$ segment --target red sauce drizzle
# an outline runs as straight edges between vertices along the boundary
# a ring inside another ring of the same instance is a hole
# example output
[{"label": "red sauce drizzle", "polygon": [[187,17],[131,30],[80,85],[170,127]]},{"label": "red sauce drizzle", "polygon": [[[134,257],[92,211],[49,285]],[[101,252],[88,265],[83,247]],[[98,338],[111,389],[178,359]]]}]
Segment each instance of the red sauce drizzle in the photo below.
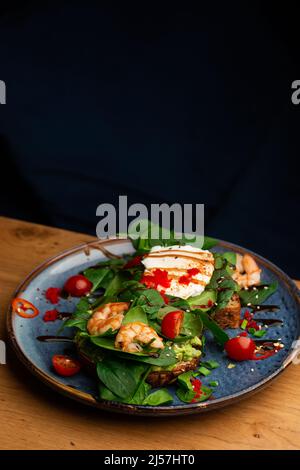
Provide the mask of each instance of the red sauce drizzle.
[{"label": "red sauce drizzle", "polygon": [[56,304],[59,302],[61,291],[61,289],[56,287],[50,287],[46,290],[45,295],[46,299],[52,303],[52,304]]},{"label": "red sauce drizzle", "polygon": [[43,321],[46,322],[52,322],[56,321],[59,317],[59,312],[55,309],[51,310],[46,311],[43,317]]}]

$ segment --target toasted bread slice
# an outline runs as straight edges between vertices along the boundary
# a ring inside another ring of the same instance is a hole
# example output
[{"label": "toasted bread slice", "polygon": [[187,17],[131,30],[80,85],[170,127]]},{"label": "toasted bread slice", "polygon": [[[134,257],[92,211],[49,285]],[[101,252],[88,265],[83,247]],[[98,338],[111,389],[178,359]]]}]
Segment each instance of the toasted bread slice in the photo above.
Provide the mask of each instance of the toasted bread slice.
[{"label": "toasted bread slice", "polygon": [[193,358],[192,360],[178,363],[171,371],[165,370],[156,371],[150,372],[147,377],[146,381],[154,387],[159,387],[167,385],[173,382],[177,377],[179,375],[190,370],[194,370],[197,366],[199,364],[200,358]]},{"label": "toasted bread slice", "polygon": [[214,319],[222,329],[231,328],[238,328],[240,323],[241,306],[240,299],[237,293],[234,293],[230,300],[225,308],[218,310],[214,315]]}]

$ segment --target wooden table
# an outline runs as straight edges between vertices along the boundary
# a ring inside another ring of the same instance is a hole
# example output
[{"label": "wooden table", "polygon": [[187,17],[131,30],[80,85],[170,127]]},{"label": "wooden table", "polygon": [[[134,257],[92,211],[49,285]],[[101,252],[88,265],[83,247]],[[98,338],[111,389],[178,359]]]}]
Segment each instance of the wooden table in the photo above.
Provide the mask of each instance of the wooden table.
[{"label": "wooden table", "polygon": [[[42,384],[21,365],[12,352],[8,350],[6,365],[0,365],[0,449],[175,449],[300,449],[300,386],[299,369],[293,364],[270,386],[253,397],[229,407],[202,415],[169,419],[137,418],[106,413],[77,404],[55,393]],[[5,316],[10,297],[18,284],[35,266],[58,252],[74,245],[89,241],[92,237],[85,235],[0,217],[0,300],[1,304],[0,339],[5,339]]]}]

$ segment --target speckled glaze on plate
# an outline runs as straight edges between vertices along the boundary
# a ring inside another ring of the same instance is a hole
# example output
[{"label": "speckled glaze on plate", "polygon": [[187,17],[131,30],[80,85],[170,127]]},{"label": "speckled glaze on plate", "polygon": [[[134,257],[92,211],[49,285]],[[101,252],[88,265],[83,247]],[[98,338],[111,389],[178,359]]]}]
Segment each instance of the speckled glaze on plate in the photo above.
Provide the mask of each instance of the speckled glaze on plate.
[{"label": "speckled glaze on plate", "polygon": [[[97,382],[83,372],[70,378],[58,377],[51,368],[51,359],[54,354],[63,354],[71,348],[69,343],[45,343],[37,341],[36,337],[42,335],[56,335],[60,325],[59,321],[52,323],[45,323],[42,318],[44,311],[54,308],[45,300],[44,291],[51,286],[61,287],[68,277],[109,257],[117,257],[134,252],[131,243],[127,240],[114,239],[93,242],[78,246],[62,253],[44,263],[31,273],[14,293],[14,297],[22,297],[33,303],[41,312],[39,316],[33,319],[24,319],[15,314],[9,309],[7,316],[7,328],[9,338],[18,357],[29,370],[53,389],[73,399],[98,408],[116,412],[146,416],[165,416],[194,414],[222,407],[233,403],[258,391],[267,385],[290,364],[297,353],[293,346],[294,341],[300,337],[300,305],[299,292],[291,279],[273,264],[261,257],[252,253],[263,270],[262,280],[266,282],[278,281],[279,287],[268,303],[277,304],[281,309],[277,312],[261,313],[259,317],[278,318],[284,320],[283,326],[269,328],[266,338],[281,339],[285,347],[272,357],[262,361],[248,361],[236,364],[236,368],[228,369],[229,360],[213,341],[209,333],[206,333],[206,355],[205,360],[216,359],[221,366],[201,381],[205,384],[212,380],[219,380],[219,385],[208,402],[188,404],[180,402],[175,393],[175,386],[169,386],[169,390],[174,398],[173,404],[166,406],[148,406],[130,405],[97,399]],[[243,254],[250,251],[229,243],[221,241],[212,251],[235,251]],[[57,307],[61,311],[73,311],[76,299],[66,300],[62,299]],[[229,335],[236,336],[236,330],[227,330]],[[72,335],[72,331],[68,329],[63,334]]]}]

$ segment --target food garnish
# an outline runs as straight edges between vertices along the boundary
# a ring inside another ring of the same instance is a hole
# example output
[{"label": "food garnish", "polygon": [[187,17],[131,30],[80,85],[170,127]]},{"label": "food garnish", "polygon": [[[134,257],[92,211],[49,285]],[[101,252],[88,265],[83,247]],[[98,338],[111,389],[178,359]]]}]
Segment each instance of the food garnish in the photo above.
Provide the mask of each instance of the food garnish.
[{"label": "food garnish", "polygon": [[27,319],[34,318],[39,315],[39,310],[30,302],[24,299],[20,298],[14,298],[12,302],[12,311],[21,317]]}]

